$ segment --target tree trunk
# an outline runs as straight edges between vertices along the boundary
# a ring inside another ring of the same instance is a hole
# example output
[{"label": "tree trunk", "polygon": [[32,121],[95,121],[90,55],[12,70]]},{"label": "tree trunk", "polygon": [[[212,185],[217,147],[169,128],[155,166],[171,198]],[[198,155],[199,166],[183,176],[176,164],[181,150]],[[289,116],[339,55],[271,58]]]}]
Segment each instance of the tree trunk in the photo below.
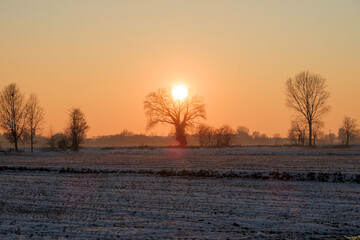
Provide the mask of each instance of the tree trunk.
[{"label": "tree trunk", "polygon": [[312,121],[310,120],[308,121],[309,129],[309,146],[312,146]]},{"label": "tree trunk", "polygon": [[187,145],[187,141],[185,136],[182,136],[176,140],[178,141],[181,148],[185,148]]},{"label": "tree trunk", "polygon": [[14,143],[16,152],[18,152],[18,144],[16,136],[14,139]]},{"label": "tree trunk", "polygon": [[181,148],[185,148],[187,144],[187,142],[184,128],[180,126],[176,126],[176,139],[179,143],[179,145]]},{"label": "tree trunk", "polygon": [[33,135],[31,134],[30,138],[31,152],[32,154],[33,152]]},{"label": "tree trunk", "polygon": [[349,139],[350,137],[347,133],[346,140],[346,146],[350,145],[349,144]]},{"label": "tree trunk", "polygon": [[78,136],[73,136],[72,143],[72,150],[75,151],[79,151],[79,145]]}]

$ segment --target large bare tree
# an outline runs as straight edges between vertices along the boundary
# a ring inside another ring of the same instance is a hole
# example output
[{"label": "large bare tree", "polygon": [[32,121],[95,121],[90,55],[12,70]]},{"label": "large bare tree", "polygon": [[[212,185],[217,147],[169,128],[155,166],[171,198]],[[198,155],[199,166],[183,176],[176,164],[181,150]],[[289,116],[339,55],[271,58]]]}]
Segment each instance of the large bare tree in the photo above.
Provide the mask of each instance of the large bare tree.
[{"label": "large bare tree", "polygon": [[144,108],[147,119],[147,128],[149,129],[159,124],[160,123],[173,125],[175,129],[176,140],[178,141],[181,147],[186,147],[187,143],[186,138],[186,131],[188,128],[193,126],[197,123],[196,120],[201,118],[204,119],[206,118],[205,106],[201,98],[196,95],[189,96],[182,100],[177,100],[172,97],[169,89],[158,89],[157,91],[149,93],[146,97],[144,104]]},{"label": "large bare tree", "polygon": [[39,102],[37,95],[33,93],[34,94],[31,94],[28,100],[26,105],[27,117],[26,119],[27,123],[28,132],[30,140],[31,152],[33,152],[34,139],[40,130],[41,125],[44,120],[44,111],[42,107]]},{"label": "large bare tree", "polygon": [[88,131],[89,127],[86,122],[84,113],[79,109],[81,108],[72,108],[69,112],[68,117],[69,115],[69,119],[67,127],[65,131],[66,134],[69,138],[71,142],[71,150],[76,151],[78,151],[80,147],[81,142],[82,143],[86,136],[86,132]]},{"label": "large bare tree", "polygon": [[20,90],[16,84],[11,84],[5,87],[0,93],[0,126],[4,131],[5,134],[9,141],[14,143],[15,149],[18,152],[18,142],[23,135],[26,129],[26,114],[27,114],[25,101],[24,100],[24,94],[21,93]]},{"label": "large bare tree", "polygon": [[329,97],[329,93],[326,89],[327,87],[326,83],[326,79],[318,74],[311,73],[307,71],[305,71],[296,75],[295,78],[289,78],[286,83],[286,102],[288,107],[294,110],[302,115],[308,124],[309,144],[311,147],[313,132],[312,134],[313,125],[314,121],[320,121],[323,116],[330,110],[330,106],[326,104]]},{"label": "large bare tree", "polygon": [[357,125],[357,119],[348,117],[349,116],[345,116],[343,120],[342,128],[345,136],[345,142],[346,146],[348,146],[350,142],[351,138],[352,140],[356,134],[357,130],[358,123]]}]

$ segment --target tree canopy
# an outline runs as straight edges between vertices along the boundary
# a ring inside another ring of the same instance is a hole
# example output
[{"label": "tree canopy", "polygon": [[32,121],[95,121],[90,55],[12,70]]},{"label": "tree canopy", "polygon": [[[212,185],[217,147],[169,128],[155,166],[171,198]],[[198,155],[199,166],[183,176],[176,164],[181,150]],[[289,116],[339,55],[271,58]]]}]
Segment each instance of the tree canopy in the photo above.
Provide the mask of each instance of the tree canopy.
[{"label": "tree canopy", "polygon": [[318,74],[311,73],[307,71],[305,71],[296,75],[295,78],[289,78],[286,83],[286,101],[287,107],[294,110],[298,113],[304,117],[308,124],[309,138],[309,145],[312,145],[313,128],[313,124],[315,121],[320,122],[322,117],[330,110],[330,106],[326,103],[330,95],[326,88],[326,79]]},{"label": "tree canopy", "polygon": [[186,136],[186,130],[196,124],[198,119],[206,119],[205,105],[200,97],[196,95],[187,96],[184,100],[177,100],[172,97],[169,89],[159,89],[156,91],[152,92],[147,95],[144,104],[144,108],[147,119],[147,128],[149,129],[159,124],[169,124],[175,126],[175,131],[176,139],[179,143],[181,147],[185,147],[187,145]]}]

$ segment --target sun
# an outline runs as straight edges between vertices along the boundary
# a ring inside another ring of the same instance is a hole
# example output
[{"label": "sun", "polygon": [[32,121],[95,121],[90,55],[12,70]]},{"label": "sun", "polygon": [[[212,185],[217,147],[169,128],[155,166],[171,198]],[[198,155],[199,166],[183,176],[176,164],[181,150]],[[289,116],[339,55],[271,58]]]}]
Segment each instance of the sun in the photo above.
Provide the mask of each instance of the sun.
[{"label": "sun", "polygon": [[175,85],[172,89],[172,94],[173,98],[178,100],[182,100],[186,98],[188,94],[188,92],[187,88],[183,85]]}]

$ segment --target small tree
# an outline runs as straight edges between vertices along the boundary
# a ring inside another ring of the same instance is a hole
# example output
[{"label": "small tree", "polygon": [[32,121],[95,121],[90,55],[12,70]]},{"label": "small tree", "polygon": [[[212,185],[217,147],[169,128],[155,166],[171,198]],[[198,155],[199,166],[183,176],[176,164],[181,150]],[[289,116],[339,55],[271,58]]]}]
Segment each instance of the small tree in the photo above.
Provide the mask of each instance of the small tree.
[{"label": "small tree", "polygon": [[294,79],[291,78],[287,80],[286,85],[287,103],[287,107],[291,108],[302,115],[306,121],[308,125],[309,141],[309,145],[312,146],[313,133],[312,133],[314,121],[320,121],[323,116],[330,110],[330,106],[328,106],[326,102],[329,97],[329,93],[326,89],[326,79],[317,74],[310,73],[307,71],[299,73]]},{"label": "small tree", "polygon": [[76,151],[78,151],[80,147],[81,143],[82,143],[86,136],[86,132],[88,131],[89,127],[86,122],[85,117],[83,113],[80,109],[81,108],[74,108],[69,111],[68,117],[69,115],[69,120],[68,125],[65,131],[66,135],[67,135],[71,142],[71,150]]},{"label": "small tree", "polygon": [[10,84],[3,89],[0,93],[0,126],[4,131],[6,137],[10,142],[14,143],[15,149],[18,152],[18,142],[21,138],[25,132],[26,128],[26,116],[27,112],[26,110],[26,106],[24,102],[24,94],[22,94],[16,84]]},{"label": "small tree", "polygon": [[60,151],[64,151],[69,148],[69,137],[63,133],[56,133],[56,135],[52,129],[50,129],[49,133],[47,138],[46,138],[48,146],[49,146],[51,151],[60,150]]},{"label": "small tree", "polygon": [[296,119],[291,121],[291,126],[288,132],[288,137],[294,144],[299,145],[304,145],[305,143],[305,139],[306,135],[307,127],[305,123]]},{"label": "small tree", "polygon": [[205,105],[203,103],[202,99],[196,95],[188,96],[182,100],[177,100],[172,97],[168,89],[160,89],[155,92],[152,92],[146,96],[144,103],[144,108],[147,119],[147,130],[161,123],[173,125],[174,127],[176,139],[179,143],[181,147],[186,147],[187,143],[186,136],[186,131],[189,127],[193,127],[198,119],[205,119],[206,117]]},{"label": "small tree", "polygon": [[54,132],[52,128],[49,131],[49,133],[47,139],[46,137],[47,143],[49,146],[52,152],[53,151],[54,151],[56,147],[56,134],[55,136]]},{"label": "small tree", "polygon": [[235,134],[235,132],[231,126],[227,124],[224,124],[223,126],[216,130],[216,138],[217,146],[220,147],[229,147],[233,138]]},{"label": "small tree", "polygon": [[313,143],[314,147],[316,145],[316,141],[319,137],[319,136],[323,135],[323,132],[320,130],[324,127],[324,123],[321,121],[314,121],[313,124],[313,129],[312,133],[313,137]]},{"label": "small tree", "polygon": [[250,134],[248,133],[250,132],[248,128],[244,126],[238,126],[237,129],[236,134],[237,142],[242,145],[250,144],[252,142],[252,138]]},{"label": "small tree", "polygon": [[67,136],[65,134],[59,133],[55,135],[56,143],[58,150],[63,151],[64,151],[69,148],[68,145],[68,140],[69,140]]},{"label": "small tree", "polygon": [[214,129],[211,127],[205,124],[200,124],[197,131],[197,134],[199,138],[199,145],[202,147],[210,147],[213,145],[214,137]]},{"label": "small tree", "polygon": [[132,132],[126,129],[125,129],[118,135],[123,136],[133,136],[136,135]]},{"label": "small tree", "polygon": [[345,142],[346,146],[348,146],[351,140],[355,137],[357,130],[358,123],[357,125],[357,119],[348,117],[349,116],[345,116],[343,120],[343,124],[342,126],[343,132],[345,136]]},{"label": "small tree", "polygon": [[26,120],[27,124],[28,132],[30,140],[31,152],[33,152],[34,139],[40,130],[41,125],[44,120],[44,111],[40,104],[36,94],[31,94],[26,105],[27,116]]}]

